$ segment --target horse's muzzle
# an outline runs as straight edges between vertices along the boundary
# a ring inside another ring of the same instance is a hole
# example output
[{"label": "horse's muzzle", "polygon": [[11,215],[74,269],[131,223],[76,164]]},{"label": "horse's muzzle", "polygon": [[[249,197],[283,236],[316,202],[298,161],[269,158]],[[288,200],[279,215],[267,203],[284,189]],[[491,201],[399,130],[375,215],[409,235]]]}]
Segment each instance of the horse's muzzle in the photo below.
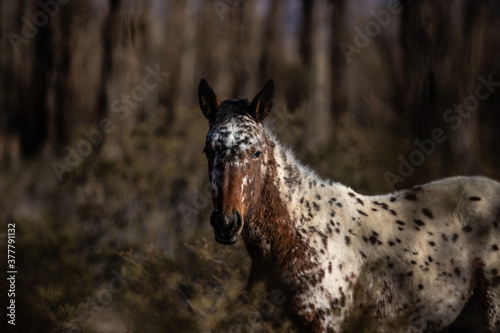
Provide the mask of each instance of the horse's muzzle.
[{"label": "horse's muzzle", "polygon": [[215,239],[218,243],[223,244],[232,244],[236,243],[241,232],[243,225],[243,219],[239,211],[235,210],[232,214],[223,214],[217,211],[215,211],[211,214],[210,221],[215,233]]}]

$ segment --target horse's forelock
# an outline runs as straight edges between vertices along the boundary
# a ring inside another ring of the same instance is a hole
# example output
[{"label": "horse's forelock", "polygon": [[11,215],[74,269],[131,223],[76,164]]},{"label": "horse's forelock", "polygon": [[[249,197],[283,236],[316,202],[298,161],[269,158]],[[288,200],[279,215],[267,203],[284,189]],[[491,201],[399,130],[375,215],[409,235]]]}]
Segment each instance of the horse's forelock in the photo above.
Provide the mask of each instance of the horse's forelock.
[{"label": "horse's forelock", "polygon": [[231,120],[235,117],[241,115],[247,115],[250,117],[248,114],[249,101],[246,99],[241,99],[237,100],[233,99],[227,99],[221,103],[217,112],[215,120],[215,124],[222,124],[227,122]]}]

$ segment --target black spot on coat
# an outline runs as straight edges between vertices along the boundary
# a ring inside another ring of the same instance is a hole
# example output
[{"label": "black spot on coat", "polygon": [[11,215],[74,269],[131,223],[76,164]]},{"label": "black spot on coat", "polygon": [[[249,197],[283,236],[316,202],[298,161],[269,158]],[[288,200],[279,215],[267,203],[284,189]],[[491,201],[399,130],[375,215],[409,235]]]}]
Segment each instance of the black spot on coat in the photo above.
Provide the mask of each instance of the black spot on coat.
[{"label": "black spot on coat", "polygon": [[432,219],[434,217],[431,211],[426,208],[422,209],[423,214],[427,217]]},{"label": "black spot on coat", "polygon": [[420,226],[424,226],[426,224],[421,220],[415,219],[414,221],[416,225]]},{"label": "black spot on coat", "polygon": [[363,215],[364,216],[369,216],[367,214],[360,210],[357,210],[359,214]]},{"label": "black spot on coat", "polygon": [[417,200],[417,196],[413,193],[408,193],[405,197],[406,200],[415,201]]},{"label": "black spot on coat", "polygon": [[467,232],[467,233],[472,231],[472,227],[470,226],[465,226],[462,230],[462,231]]}]

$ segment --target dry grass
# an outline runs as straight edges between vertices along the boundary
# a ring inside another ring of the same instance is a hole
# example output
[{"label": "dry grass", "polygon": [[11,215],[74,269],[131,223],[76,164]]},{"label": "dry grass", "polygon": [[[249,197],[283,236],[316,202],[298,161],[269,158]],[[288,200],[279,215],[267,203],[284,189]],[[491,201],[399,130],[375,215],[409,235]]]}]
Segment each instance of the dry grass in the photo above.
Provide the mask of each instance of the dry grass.
[{"label": "dry grass", "polygon": [[[6,170],[0,188],[5,197],[2,203],[1,225],[16,221],[19,274],[18,314],[19,327],[23,332],[56,331],[109,332],[113,331],[146,332],[172,331],[179,332],[294,332],[293,324],[282,319],[280,307],[272,303],[263,286],[257,288],[254,299],[243,293],[249,270],[249,259],[242,244],[226,247],[215,243],[208,221],[211,208],[209,201],[199,207],[186,220],[178,209],[182,203],[194,208],[193,196],[202,191],[207,182],[205,161],[201,153],[206,127],[199,110],[184,110],[169,135],[157,135],[157,119],[149,117],[129,134],[119,138],[120,146],[106,147],[106,142],[100,153],[85,159],[62,183],[58,183],[49,166],[53,158],[43,157],[23,165],[17,170]],[[362,192],[369,193],[383,192],[389,188],[382,173],[397,167],[397,155],[413,150],[412,141],[388,123],[366,131],[347,118],[341,121],[329,145],[306,151],[301,147],[301,115],[297,114],[279,136],[323,176],[343,182]],[[440,174],[441,166],[453,164],[441,158],[446,153],[438,150],[407,182],[409,186]],[[369,327],[357,321],[350,326],[353,332],[370,331]],[[484,162],[483,168],[494,174],[493,168]],[[126,283],[116,283],[117,273]]]}]

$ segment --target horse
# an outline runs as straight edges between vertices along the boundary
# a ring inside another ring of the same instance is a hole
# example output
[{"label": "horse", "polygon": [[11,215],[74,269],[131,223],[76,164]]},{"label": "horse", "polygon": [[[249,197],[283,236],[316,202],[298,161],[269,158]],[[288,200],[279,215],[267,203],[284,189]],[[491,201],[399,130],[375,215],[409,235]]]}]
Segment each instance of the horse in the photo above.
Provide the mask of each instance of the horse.
[{"label": "horse", "polygon": [[199,101],[202,112],[209,124],[204,150],[207,160],[214,209],[210,218],[216,241],[221,244],[235,244],[241,235],[252,262],[249,283],[257,273],[266,273],[263,278],[282,283],[287,289],[287,304],[304,329],[313,332],[344,332],[358,320],[367,320],[375,332],[437,332],[452,324],[474,294],[479,296],[488,332],[500,332],[500,183],[482,176],[447,178],[384,195],[365,196],[337,182],[321,179],[314,171],[298,162],[292,151],[281,145],[264,123],[272,111],[275,90],[271,79],[250,102],[246,99],[228,99],[221,102],[207,81],[202,79],[199,86]]}]

